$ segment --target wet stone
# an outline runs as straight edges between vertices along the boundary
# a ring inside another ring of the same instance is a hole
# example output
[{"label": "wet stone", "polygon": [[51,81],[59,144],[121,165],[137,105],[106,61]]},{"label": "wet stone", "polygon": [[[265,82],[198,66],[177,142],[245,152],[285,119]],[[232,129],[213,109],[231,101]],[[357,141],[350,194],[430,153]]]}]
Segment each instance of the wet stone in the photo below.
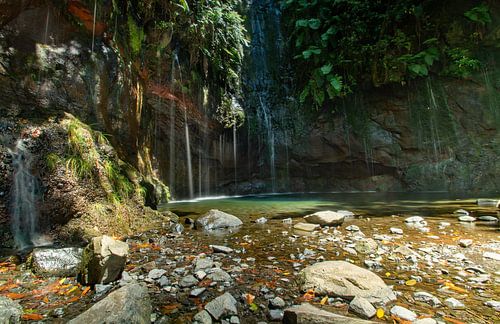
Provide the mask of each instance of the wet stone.
[{"label": "wet stone", "polygon": [[280,321],[282,320],[284,315],[284,311],[280,309],[271,309],[269,312],[269,319],[272,321]]},{"label": "wet stone", "polygon": [[391,227],[390,229],[390,233],[394,234],[401,235],[403,234],[403,230],[399,228],[397,228]]},{"label": "wet stone", "polygon": [[231,248],[225,246],[217,245],[212,245],[210,246],[215,253],[223,253],[228,254],[233,252],[234,250]]},{"label": "wet stone", "polygon": [[198,284],[198,280],[193,276],[192,275],[188,275],[188,276],[183,277],[179,283],[179,286],[183,288],[188,288],[194,286]]},{"label": "wet stone", "polygon": [[23,310],[19,303],[10,299],[6,297],[0,296],[0,323],[4,324],[16,323],[20,323],[20,318],[23,313]]},{"label": "wet stone", "polygon": [[460,246],[466,248],[472,245],[473,242],[472,239],[460,239],[458,243]]},{"label": "wet stone", "polygon": [[214,319],[218,320],[229,315],[237,315],[237,300],[229,293],[227,292],[222,295],[216,298],[205,305],[205,309],[209,314],[213,316]]},{"label": "wet stone", "polygon": [[271,308],[284,308],[285,306],[285,301],[280,297],[275,297],[269,301],[269,304]]},{"label": "wet stone", "polygon": [[207,311],[204,310],[199,312],[193,317],[193,324],[212,324],[212,319],[210,315]]},{"label": "wet stone", "polygon": [[491,252],[484,252],[483,255],[484,258],[491,259],[495,260],[500,261],[500,255],[499,253]]},{"label": "wet stone", "polygon": [[362,318],[369,319],[376,315],[376,310],[373,306],[369,301],[362,297],[356,297],[350,302],[349,306],[349,310],[356,314]]},{"label": "wet stone", "polygon": [[337,226],[341,225],[344,221],[345,217],[345,215],[332,211],[320,211],[303,217],[308,223],[317,224],[323,226]]},{"label": "wet stone", "polygon": [[454,214],[458,215],[462,215],[469,216],[469,212],[463,209],[457,209],[459,210],[455,210],[454,213]]},{"label": "wet stone", "polygon": [[319,228],[321,226],[317,224],[303,223],[298,223],[293,226],[294,229],[302,231],[311,232]]},{"label": "wet stone", "polygon": [[464,309],[465,307],[465,305],[460,301],[452,297],[445,300],[444,299],[444,304],[450,308],[453,309]]},{"label": "wet stone", "polygon": [[207,279],[208,278],[213,281],[217,282],[221,282],[232,281],[232,279],[230,275],[225,271],[219,268],[213,268],[215,269],[211,269],[207,275]]},{"label": "wet stone", "polygon": [[194,271],[197,272],[200,270],[204,270],[212,268],[214,265],[214,263],[212,259],[210,258],[197,258],[195,261],[195,267]]},{"label": "wet stone", "polygon": [[197,289],[193,289],[190,293],[191,298],[192,297],[197,297],[204,293],[206,290],[206,288],[195,288]]},{"label": "wet stone", "polygon": [[403,307],[399,306],[396,305],[391,308],[390,313],[404,320],[410,321],[414,321],[417,319],[417,315],[414,312],[407,309]]},{"label": "wet stone", "polygon": [[429,293],[425,292],[415,292],[414,295],[414,299],[428,304],[431,306],[435,307],[441,305],[441,301],[436,297]]},{"label": "wet stone", "polygon": [[360,228],[358,226],[354,225],[350,225],[345,228],[347,231],[356,232],[360,231]]},{"label": "wet stone", "polygon": [[500,301],[490,300],[485,302],[484,301],[484,305],[494,308],[497,312],[500,312]]},{"label": "wet stone", "polygon": [[413,216],[409,217],[405,219],[405,223],[419,223],[424,222],[424,218],[420,216]]},{"label": "wet stone", "polygon": [[163,276],[167,271],[163,269],[152,269],[148,274],[148,278],[154,280],[156,280]]},{"label": "wet stone", "polygon": [[158,284],[162,287],[168,286],[170,284],[170,280],[165,276],[163,276],[159,278],[157,282],[158,282]]},{"label": "wet stone", "polygon": [[479,215],[478,220],[482,221],[491,222],[497,222],[498,220],[498,218],[493,216],[480,216]]},{"label": "wet stone", "polygon": [[472,222],[476,221],[476,218],[469,216],[461,216],[457,219],[461,222]]}]

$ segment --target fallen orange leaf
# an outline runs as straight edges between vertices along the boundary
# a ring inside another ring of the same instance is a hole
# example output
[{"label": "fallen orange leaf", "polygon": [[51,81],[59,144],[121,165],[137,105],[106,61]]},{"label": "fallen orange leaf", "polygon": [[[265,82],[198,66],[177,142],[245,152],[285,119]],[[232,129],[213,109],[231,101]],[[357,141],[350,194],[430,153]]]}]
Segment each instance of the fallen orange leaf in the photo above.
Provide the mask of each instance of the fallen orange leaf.
[{"label": "fallen orange leaf", "polygon": [[22,317],[23,320],[29,320],[35,321],[42,320],[44,317],[42,315],[34,313],[30,313],[32,314],[23,314]]},{"label": "fallen orange leaf", "polygon": [[450,322],[454,324],[465,324],[465,323],[456,319],[446,316],[443,317],[443,318],[445,321]]},{"label": "fallen orange leaf", "polygon": [[9,283],[11,284],[5,284],[1,286],[0,287],[0,292],[8,290],[15,288],[19,287],[18,286],[18,285],[14,283]]},{"label": "fallen orange leaf", "polygon": [[84,290],[83,290],[81,295],[84,296],[89,292],[90,288],[90,286],[87,287],[86,286]]},{"label": "fallen orange leaf", "polygon": [[13,300],[25,298],[23,297],[26,297],[26,294],[16,293],[8,293],[3,296],[5,296]]},{"label": "fallen orange leaf", "polygon": [[313,289],[309,289],[303,296],[302,298],[306,301],[310,301],[315,298],[315,293]]},{"label": "fallen orange leaf", "polygon": [[160,309],[163,314],[167,315],[171,314],[175,311],[177,310],[180,305],[181,304],[173,304],[171,305],[166,305],[161,307]]},{"label": "fallen orange leaf", "polygon": [[247,293],[245,296],[247,304],[252,304],[255,298],[255,296],[251,294]]}]

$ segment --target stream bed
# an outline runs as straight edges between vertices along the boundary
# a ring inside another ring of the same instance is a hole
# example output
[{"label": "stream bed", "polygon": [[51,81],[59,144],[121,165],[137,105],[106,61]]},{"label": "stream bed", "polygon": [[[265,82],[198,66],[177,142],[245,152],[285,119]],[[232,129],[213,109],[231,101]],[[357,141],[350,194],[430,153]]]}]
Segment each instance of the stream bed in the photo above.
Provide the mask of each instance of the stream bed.
[{"label": "stream bed", "polygon": [[[348,301],[332,296],[324,296],[300,290],[295,279],[302,269],[319,261],[344,260],[376,273],[393,289],[397,296],[396,304],[415,312],[419,318],[431,318],[444,323],[495,323],[499,321],[500,281],[500,237],[497,207],[477,206],[475,199],[466,199],[442,193],[401,194],[359,193],[331,193],[327,194],[310,194],[268,195],[201,200],[171,203],[161,207],[178,214],[185,228],[182,233],[175,233],[170,226],[124,238],[130,246],[130,255],[123,281],[134,279],[147,284],[153,305],[152,321],[159,323],[189,323],[206,304],[225,292],[230,292],[238,301],[238,317],[234,322],[250,323],[279,321],[280,309],[306,301],[332,312],[348,316],[357,316],[349,312]],[[98,293],[80,286],[74,278],[41,279],[36,277],[23,266],[4,258],[0,275],[0,294],[16,294],[26,314],[40,315],[39,320],[62,323],[88,308],[99,298]],[[240,228],[218,232],[207,232],[190,228],[189,223],[210,209],[218,209],[239,217],[244,222]],[[296,231],[292,226],[303,221],[303,216],[321,210],[350,210],[355,216],[347,218],[340,227],[324,227],[313,232]],[[197,276],[198,262],[207,262],[221,271],[201,278]],[[390,315],[391,304],[383,307],[381,316],[372,320],[383,322],[403,321]],[[478,220],[474,222],[460,222],[454,211],[464,209]],[[427,224],[421,227],[405,223],[405,219],[416,215],[423,216]],[[225,246],[232,249],[226,253],[217,252],[211,245]],[[433,295],[432,302],[422,300],[422,292]],[[377,242],[375,246],[357,244],[368,239]],[[284,306],[272,306],[277,296],[284,302]],[[161,278],[151,275],[159,270],[162,272]]]}]

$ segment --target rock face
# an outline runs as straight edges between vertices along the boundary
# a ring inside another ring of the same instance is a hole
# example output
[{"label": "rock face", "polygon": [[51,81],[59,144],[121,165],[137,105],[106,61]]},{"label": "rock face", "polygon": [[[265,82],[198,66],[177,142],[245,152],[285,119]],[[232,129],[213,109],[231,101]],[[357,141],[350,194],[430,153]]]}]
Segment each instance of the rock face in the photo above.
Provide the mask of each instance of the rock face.
[{"label": "rock face", "polygon": [[146,286],[136,283],[132,283],[121,288],[109,294],[107,297],[95,304],[89,309],[69,322],[71,324],[125,323],[149,324],[151,321],[151,314],[152,308]]},{"label": "rock face", "polygon": [[70,276],[76,276],[79,272],[82,261],[82,257],[83,249],[79,248],[64,248],[60,249],[38,248],[33,250],[31,257],[31,265],[34,272],[39,275],[48,276],[55,276],[59,277]]},{"label": "rock face", "polygon": [[84,249],[84,259],[82,267],[82,279],[85,284],[105,284],[119,279],[125,266],[128,253],[128,245],[123,242],[115,240],[107,235],[93,238],[90,244]]},{"label": "rock face", "polygon": [[206,230],[220,229],[224,228],[235,227],[241,226],[243,224],[241,220],[235,216],[215,209],[213,209],[208,212],[196,220],[195,224],[196,228],[200,228]]},{"label": "rock face", "polygon": [[333,211],[321,211],[310,215],[304,216],[304,218],[308,223],[317,224],[324,226],[336,226],[340,225],[344,222],[345,216],[345,214],[338,213]]},{"label": "rock face", "polygon": [[284,314],[283,321],[284,324],[364,324],[375,323],[375,322],[354,318],[344,316],[332,313],[315,307],[307,303],[305,303],[300,305],[296,305],[286,309]]},{"label": "rock face", "polygon": [[369,271],[347,262],[343,261],[327,261],[317,263],[302,270],[299,274],[298,278],[301,290],[307,290],[312,289],[319,295],[337,296],[347,298],[362,297],[367,299],[370,303],[380,305],[395,300],[396,296],[380,277]]},{"label": "rock face", "polygon": [[22,307],[16,302],[6,297],[0,296],[0,324],[7,324],[20,323],[20,318],[23,313]]}]

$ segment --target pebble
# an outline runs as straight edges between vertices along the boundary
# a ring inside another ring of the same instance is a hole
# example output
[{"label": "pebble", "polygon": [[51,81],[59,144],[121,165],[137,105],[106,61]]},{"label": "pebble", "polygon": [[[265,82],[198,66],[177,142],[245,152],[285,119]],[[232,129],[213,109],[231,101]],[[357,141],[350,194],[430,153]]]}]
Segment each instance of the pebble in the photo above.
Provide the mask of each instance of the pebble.
[{"label": "pebble", "polygon": [[358,226],[354,225],[350,225],[345,228],[348,231],[356,232],[361,230],[360,229]]},{"label": "pebble", "polygon": [[285,218],[287,219],[283,219],[282,222],[285,224],[292,224],[292,218]]},{"label": "pebble", "polygon": [[280,321],[283,319],[284,315],[284,311],[280,309],[271,309],[269,312],[269,317],[271,321]]},{"label": "pebble", "polygon": [[212,324],[212,319],[210,315],[207,311],[204,310],[199,312],[193,317],[194,322],[192,323],[203,324]]},{"label": "pebble", "polygon": [[149,279],[156,280],[162,277],[167,271],[163,269],[154,269],[150,271],[149,270],[148,277]]},{"label": "pebble", "polygon": [[205,309],[215,320],[219,320],[223,315],[237,315],[237,309],[236,307],[237,303],[236,299],[229,293],[227,292],[222,295],[216,298],[205,305]]},{"label": "pebble", "polygon": [[500,301],[491,300],[484,302],[484,305],[494,308],[496,311],[500,311]]},{"label": "pebble", "polygon": [[223,253],[228,254],[233,252],[234,250],[231,248],[225,246],[217,245],[210,245],[210,246],[215,253]]},{"label": "pebble", "polygon": [[262,218],[257,219],[255,222],[259,224],[263,224],[267,223],[268,219],[264,217],[260,217]]},{"label": "pebble", "polygon": [[230,321],[231,324],[240,324],[240,321],[238,316],[231,316]]},{"label": "pebble", "polygon": [[165,276],[162,276],[162,278],[161,276],[159,280],[158,278],[158,284],[162,287],[164,287],[170,284],[170,280]]},{"label": "pebble", "polygon": [[463,209],[457,209],[459,210],[455,210],[454,213],[454,214],[458,215],[462,215],[469,216],[469,212]]},{"label": "pebble", "polygon": [[214,263],[212,259],[210,258],[200,258],[200,257],[195,260],[195,267],[194,271],[196,272],[200,270],[204,270],[212,268],[214,265]]},{"label": "pebble", "polygon": [[417,319],[417,320],[412,323],[414,324],[435,324],[439,323],[435,320],[431,318],[423,318],[421,319]]},{"label": "pebble", "polygon": [[465,307],[465,305],[460,301],[454,298],[451,297],[445,300],[444,299],[444,304],[450,308],[453,309],[464,309]]},{"label": "pebble", "polygon": [[402,235],[403,234],[403,230],[399,228],[397,228],[391,227],[390,230],[391,233],[394,234]]},{"label": "pebble", "polygon": [[451,223],[447,222],[440,222],[439,225],[441,227],[447,227],[451,225]]},{"label": "pebble", "polygon": [[500,255],[499,253],[491,252],[484,252],[483,255],[484,258],[492,259],[495,260],[500,261]]},{"label": "pebble", "polygon": [[194,276],[199,280],[203,280],[206,276],[207,275],[205,271],[201,270],[198,270],[200,271],[195,272]]},{"label": "pebble", "polygon": [[436,297],[429,293],[425,292],[415,292],[414,295],[414,299],[418,301],[424,302],[434,307],[438,306],[442,304],[440,300]]},{"label": "pebble", "polygon": [[319,224],[303,223],[298,223],[293,226],[293,228],[297,230],[311,232],[319,228],[320,228],[320,226]]},{"label": "pebble", "polygon": [[194,289],[190,292],[190,296],[193,297],[197,297],[201,295],[202,293],[206,291],[206,288],[205,288],[201,287],[203,288],[198,288]]},{"label": "pebble", "polygon": [[269,302],[271,308],[284,308],[286,304],[285,305],[285,301],[282,298],[278,297],[272,298]]},{"label": "pebble", "polygon": [[417,319],[417,315],[414,312],[407,309],[403,307],[399,306],[396,305],[391,308],[390,313],[404,320],[410,321],[414,321]]},{"label": "pebble", "polygon": [[461,222],[472,222],[476,221],[476,218],[475,218],[471,216],[461,216],[457,219]]},{"label": "pebble", "polygon": [[409,217],[405,219],[405,223],[419,223],[424,222],[424,218],[420,216],[411,216],[413,217]]},{"label": "pebble", "polygon": [[473,242],[472,239],[460,239],[458,243],[460,246],[466,248],[472,245]]},{"label": "pebble", "polygon": [[178,285],[183,288],[188,288],[196,285],[197,283],[198,285],[198,281],[194,276],[190,275],[183,277]]},{"label": "pebble", "polygon": [[481,216],[477,218],[479,219],[478,220],[482,221],[493,222],[497,222],[498,220],[498,218],[493,216]]}]

